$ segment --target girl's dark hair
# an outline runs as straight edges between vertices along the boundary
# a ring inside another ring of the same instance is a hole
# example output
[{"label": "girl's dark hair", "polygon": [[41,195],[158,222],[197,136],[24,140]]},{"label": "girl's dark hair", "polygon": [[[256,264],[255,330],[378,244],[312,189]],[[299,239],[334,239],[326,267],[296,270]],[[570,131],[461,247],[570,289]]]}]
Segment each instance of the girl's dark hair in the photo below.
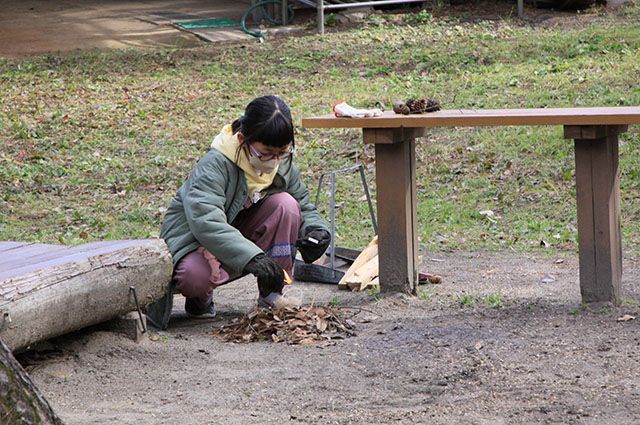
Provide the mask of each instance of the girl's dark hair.
[{"label": "girl's dark hair", "polygon": [[284,101],[278,97],[273,95],[269,95],[254,99],[247,106],[243,116],[235,120],[232,124],[232,129],[233,133],[242,132],[245,142],[250,143],[254,141],[260,142],[267,146],[278,147],[282,147],[291,143],[295,148],[293,125],[290,109]]}]

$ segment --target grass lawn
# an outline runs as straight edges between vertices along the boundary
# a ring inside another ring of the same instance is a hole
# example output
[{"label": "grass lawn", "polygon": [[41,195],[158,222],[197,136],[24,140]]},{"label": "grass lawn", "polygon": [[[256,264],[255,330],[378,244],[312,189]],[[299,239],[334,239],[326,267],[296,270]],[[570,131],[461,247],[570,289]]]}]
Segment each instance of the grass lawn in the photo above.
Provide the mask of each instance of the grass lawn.
[{"label": "grass lawn", "polygon": [[[0,59],[0,240],[22,240],[49,243],[77,244],[97,240],[157,237],[165,208],[222,126],[242,114],[244,106],[257,95],[278,94],[290,104],[297,125],[296,158],[313,197],[321,173],[361,163],[366,166],[369,185],[375,195],[374,148],[363,144],[360,131],[300,129],[301,117],[329,113],[333,104],[344,99],[353,106],[390,108],[393,101],[426,96],[437,100],[447,109],[640,105],[640,10],[637,2],[614,10],[593,9],[579,14],[556,14],[536,25],[505,16],[494,19],[478,19],[468,15],[454,17],[445,10],[376,14],[349,28],[328,27],[329,33],[321,37],[312,31],[301,37],[273,38],[264,43],[220,44],[194,49],[93,51],[19,59]],[[418,142],[418,193],[420,241],[426,250],[510,249],[576,252],[577,246],[573,143],[562,138],[562,127],[473,128],[469,129],[435,129]],[[632,126],[621,137],[621,194],[623,246],[627,256],[640,254],[640,126]],[[373,235],[358,173],[338,175],[336,222],[338,245],[363,248]],[[325,184],[319,207],[328,220],[329,187]]]}]

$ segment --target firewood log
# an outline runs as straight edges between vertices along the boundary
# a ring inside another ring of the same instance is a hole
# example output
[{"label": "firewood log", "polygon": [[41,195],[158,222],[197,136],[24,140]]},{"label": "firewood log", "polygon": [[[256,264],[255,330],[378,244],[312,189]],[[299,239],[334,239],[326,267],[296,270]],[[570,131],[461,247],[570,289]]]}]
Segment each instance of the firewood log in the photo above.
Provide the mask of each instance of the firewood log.
[{"label": "firewood log", "polygon": [[370,260],[378,255],[378,238],[376,235],[369,244],[360,254],[349,268],[343,277],[338,284],[339,289],[349,289],[347,281],[358,269],[366,264]]},{"label": "firewood log", "polygon": [[363,265],[354,271],[355,272],[346,279],[347,286],[352,290],[360,291],[370,283],[378,274],[378,255],[372,258]]}]

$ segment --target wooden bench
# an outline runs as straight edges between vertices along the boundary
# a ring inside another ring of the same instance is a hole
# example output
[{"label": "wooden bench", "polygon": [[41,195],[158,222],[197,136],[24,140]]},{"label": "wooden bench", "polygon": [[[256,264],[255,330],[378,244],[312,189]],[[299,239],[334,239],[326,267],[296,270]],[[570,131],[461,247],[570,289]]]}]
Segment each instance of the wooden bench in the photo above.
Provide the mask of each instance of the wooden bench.
[{"label": "wooden bench", "polygon": [[578,220],[578,233],[581,295],[584,302],[611,302],[617,305],[620,301],[620,286],[622,271],[622,255],[620,221],[618,150],[618,135],[627,130],[629,124],[640,124],[640,107],[620,107],[483,110],[444,110],[429,114],[401,115],[388,111],[379,117],[363,118],[338,118],[332,115],[303,118],[302,126],[306,128],[363,128],[364,143],[375,143],[378,224],[379,228],[379,275],[381,290],[416,294],[417,288],[417,257],[418,253],[417,226],[415,138],[425,135],[428,127],[563,125],[565,139],[574,139]]},{"label": "wooden bench", "polygon": [[78,246],[53,245],[19,242],[0,242],[0,339],[13,351],[26,347],[33,343],[113,319],[157,300],[163,296],[172,274],[172,259],[165,242],[161,239],[94,242]]}]

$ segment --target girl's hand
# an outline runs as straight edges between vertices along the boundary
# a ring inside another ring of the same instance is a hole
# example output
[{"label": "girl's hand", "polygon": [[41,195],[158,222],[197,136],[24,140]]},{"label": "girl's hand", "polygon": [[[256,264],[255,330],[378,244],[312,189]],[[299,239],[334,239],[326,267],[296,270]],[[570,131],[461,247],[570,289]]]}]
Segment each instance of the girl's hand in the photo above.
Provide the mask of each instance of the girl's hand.
[{"label": "girl's hand", "polygon": [[261,297],[266,297],[273,292],[281,292],[284,282],[284,271],[278,262],[272,258],[262,254],[260,254],[252,259],[246,266],[244,271],[257,277],[258,286]]},{"label": "girl's hand", "polygon": [[305,236],[296,241],[296,246],[299,250],[305,263],[311,263],[318,259],[326,250],[331,240],[331,236],[329,232],[325,230],[313,230]]}]

